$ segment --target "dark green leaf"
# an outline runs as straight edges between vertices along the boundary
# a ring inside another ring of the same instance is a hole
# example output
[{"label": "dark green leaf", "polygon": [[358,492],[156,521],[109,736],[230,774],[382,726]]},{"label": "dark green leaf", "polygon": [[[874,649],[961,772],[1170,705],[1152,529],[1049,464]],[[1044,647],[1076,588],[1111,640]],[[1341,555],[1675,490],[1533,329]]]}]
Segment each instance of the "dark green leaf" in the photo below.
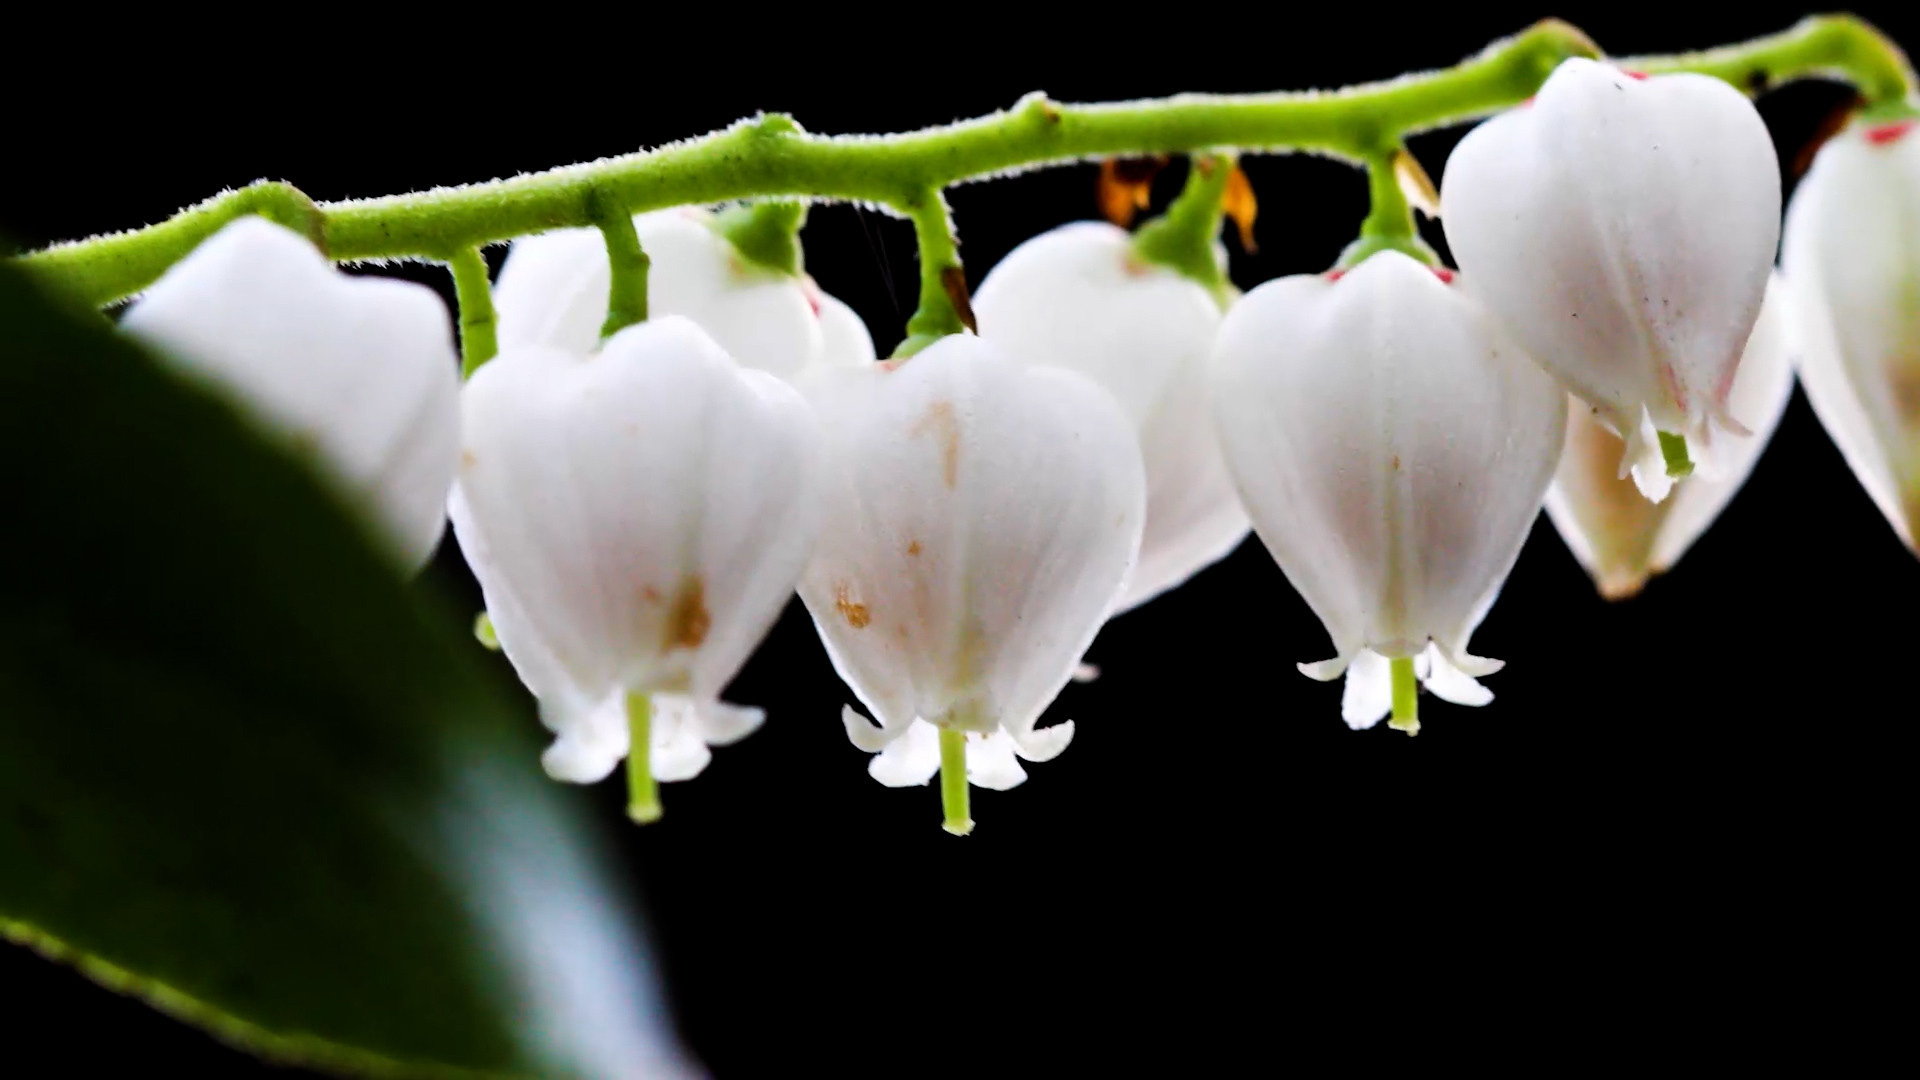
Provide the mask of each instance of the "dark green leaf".
[{"label": "dark green leaf", "polygon": [[395,1074],[657,1075],[674,1065],[644,947],[605,885],[565,790],[540,778],[529,726],[476,662],[458,621],[423,604],[323,487],[219,400],[179,381],[93,316],[51,303],[14,268],[0,264],[0,485],[7,517],[0,531],[0,931],[259,1052],[334,1068]]}]

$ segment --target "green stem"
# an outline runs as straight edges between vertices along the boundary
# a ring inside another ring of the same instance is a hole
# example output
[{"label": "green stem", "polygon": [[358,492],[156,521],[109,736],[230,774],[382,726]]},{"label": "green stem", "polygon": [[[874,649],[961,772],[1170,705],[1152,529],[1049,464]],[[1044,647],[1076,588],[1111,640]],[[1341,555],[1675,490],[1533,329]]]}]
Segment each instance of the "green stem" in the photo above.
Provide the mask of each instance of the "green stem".
[{"label": "green stem", "polygon": [[953,835],[965,835],[971,832],[974,824],[970,817],[969,788],[966,772],[966,732],[942,727],[939,732],[941,766],[940,777],[944,816],[943,829]]},{"label": "green stem", "polygon": [[450,262],[459,312],[464,377],[470,377],[498,352],[494,309],[492,304],[489,272],[483,256],[477,247],[466,247],[455,253]]},{"label": "green stem", "polygon": [[1734,45],[1692,53],[1621,59],[1620,66],[1650,74],[1687,71],[1714,76],[1748,93],[1760,93],[1786,81],[1810,77],[1836,78],[1854,84],[1869,107],[1902,101],[1915,93],[1915,72],[1901,48],[1867,22],[1853,15],[1810,16],[1785,32]]},{"label": "green stem", "polygon": [[894,358],[910,357],[942,336],[975,330],[964,269],[960,260],[949,207],[940,188],[929,188],[903,208],[914,225],[920,260],[920,293],[917,309],[906,325],[907,336],[895,351]]},{"label": "green stem", "polygon": [[1438,256],[1418,235],[1413,209],[1401,187],[1395,168],[1395,157],[1407,150],[1397,146],[1370,156],[1366,163],[1369,184],[1370,210],[1360,228],[1360,236],[1343,250],[1335,265],[1337,269],[1350,269],[1377,252],[1388,250],[1400,251],[1429,266],[1439,265]]},{"label": "green stem", "polygon": [[1163,215],[1141,227],[1132,239],[1132,253],[1143,261],[1169,267],[1211,290],[1224,309],[1228,303],[1227,282],[1216,258],[1215,243],[1223,218],[1222,198],[1236,160],[1230,155],[1194,155],[1185,187]]},{"label": "green stem", "polygon": [[796,276],[803,272],[804,260],[798,234],[807,217],[807,205],[803,202],[788,200],[766,200],[724,210],[712,220],[712,231],[728,240],[745,260],[783,275]]},{"label": "green stem", "polygon": [[[1561,59],[1598,54],[1590,39],[1565,23],[1549,19],[1455,67],[1341,90],[1237,95],[1185,94],[1160,100],[1071,106],[1030,94],[1011,110],[943,127],[883,137],[806,135],[788,116],[765,115],[668,147],[476,185],[321,205],[327,248],[336,259],[447,258],[460,249],[557,228],[596,225],[592,205],[601,199],[634,212],[757,197],[800,196],[880,204],[913,218],[931,190],[1017,168],[1113,155],[1192,152],[1229,146],[1255,150],[1306,150],[1357,160],[1397,143],[1402,133],[1455,124],[1508,107],[1530,96]],[[172,223],[49,249],[24,258],[86,301],[104,304],[142,289],[206,235],[183,241]]]},{"label": "green stem", "polygon": [[628,693],[626,700],[630,745],[626,765],[629,790],[628,815],[635,823],[645,825],[660,820],[663,811],[658,796],[657,785],[651,770],[650,754],[651,744],[650,728],[651,712],[650,698],[646,693]]},{"label": "green stem", "polygon": [[603,340],[626,327],[645,321],[648,316],[648,274],[650,262],[640,245],[630,211],[615,201],[596,194],[588,200],[593,203],[593,224],[600,229],[605,240],[611,274],[607,315],[600,332]]},{"label": "green stem", "polygon": [[1390,727],[1416,736],[1420,729],[1418,714],[1418,687],[1414,657],[1390,658],[1392,706]]},{"label": "green stem", "polygon": [[[595,207],[614,204],[629,212],[752,198],[795,196],[877,203],[913,218],[924,240],[927,194],[957,182],[1016,169],[1102,156],[1193,152],[1214,148],[1309,151],[1368,162],[1399,146],[1405,134],[1467,121],[1509,107],[1531,95],[1566,57],[1599,55],[1589,38],[1565,22],[1546,20],[1452,68],[1334,91],[1235,95],[1184,94],[1161,100],[1070,106],[1031,94],[1009,111],[943,127],[883,137],[827,137],[805,134],[789,117],[768,114],[668,147],[482,184],[313,207],[286,185],[261,185],[203,204],[157,226],[50,248],[22,259],[87,303],[106,304],[144,288],[221,224],[243,213],[260,212],[307,232],[335,259],[422,258],[448,260],[461,249],[557,228],[596,225]],[[1814,18],[1780,35],[1706,52],[1626,61],[1640,71],[1703,71],[1751,89],[1801,77],[1838,75],[1856,84],[1869,102],[1898,104],[1915,86],[1911,69],[1897,47],[1857,17]]]}]

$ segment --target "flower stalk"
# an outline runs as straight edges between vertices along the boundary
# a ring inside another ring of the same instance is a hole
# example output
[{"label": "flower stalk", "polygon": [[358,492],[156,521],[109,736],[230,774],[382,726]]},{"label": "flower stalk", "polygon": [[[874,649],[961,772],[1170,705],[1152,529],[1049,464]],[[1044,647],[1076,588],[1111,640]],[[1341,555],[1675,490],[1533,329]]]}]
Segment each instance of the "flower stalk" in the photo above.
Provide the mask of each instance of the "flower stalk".
[{"label": "flower stalk", "polygon": [[651,697],[645,693],[630,693],[625,697],[630,743],[626,764],[629,794],[628,817],[636,823],[644,825],[658,821],[663,814],[651,761]]},{"label": "flower stalk", "polygon": [[450,262],[459,311],[463,377],[470,377],[498,352],[497,335],[488,269],[479,247],[469,246],[455,253]]},{"label": "flower stalk", "polygon": [[1397,657],[1390,660],[1391,691],[1391,706],[1392,714],[1388,725],[1411,736],[1419,734],[1420,726],[1418,715],[1418,685],[1414,657]]},{"label": "flower stalk", "polygon": [[593,223],[604,235],[611,273],[608,312],[600,331],[603,340],[628,326],[646,321],[648,314],[648,274],[650,263],[640,244],[630,211],[610,200],[597,196],[589,200],[593,205]]},{"label": "flower stalk", "polygon": [[939,732],[940,766],[940,781],[944,816],[943,829],[954,835],[968,835],[972,830],[974,824],[970,816],[969,793],[966,764],[966,732],[942,727]]}]

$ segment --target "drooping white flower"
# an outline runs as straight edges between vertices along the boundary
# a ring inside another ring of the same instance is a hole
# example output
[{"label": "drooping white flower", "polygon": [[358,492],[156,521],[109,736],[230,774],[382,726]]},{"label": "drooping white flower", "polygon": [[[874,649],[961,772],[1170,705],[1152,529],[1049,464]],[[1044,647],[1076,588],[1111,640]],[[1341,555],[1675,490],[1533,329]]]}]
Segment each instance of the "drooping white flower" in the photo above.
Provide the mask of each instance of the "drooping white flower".
[{"label": "drooping white flower", "polygon": [[1606,598],[1623,598],[1637,593],[1652,575],[1666,572],[1715,519],[1746,480],[1778,424],[1792,392],[1793,374],[1789,305],[1781,278],[1773,277],[1762,312],[1748,343],[1728,398],[1729,413],[1753,434],[1725,439],[1712,466],[1677,481],[1670,497],[1657,504],[1648,502],[1616,469],[1624,448],[1620,439],[1592,417],[1592,408],[1571,395],[1564,453],[1544,505],[1555,527]]},{"label": "drooping white flower", "polygon": [[1565,431],[1564,390],[1507,338],[1461,281],[1389,250],[1340,275],[1293,276],[1264,284],[1241,299],[1224,320],[1212,365],[1213,405],[1223,448],[1257,532],[1289,579],[1326,626],[1337,655],[1300,670],[1323,681],[1348,674],[1344,716],[1353,727],[1369,727],[1388,711],[1387,658],[1413,658],[1429,690],[1457,703],[1482,704],[1492,696],[1471,679],[1498,670],[1500,662],[1470,656],[1466,647],[1520,550],[1552,475]]},{"label": "drooping white flower", "polygon": [[1920,517],[1920,122],[1909,119],[1890,123],[1856,124],[1821,147],[1788,210],[1782,261],[1804,342],[1798,372],[1811,404],[1852,470],[1904,543],[1914,549]]},{"label": "drooping white flower", "polygon": [[[635,231],[649,259],[648,306],[650,316],[680,315],[693,320],[742,365],[790,378],[810,364],[873,357],[872,344],[857,316],[801,276],[781,273],[748,260],[710,227],[711,214],[694,208],[677,208],[635,216]],[[584,354],[596,346],[606,316],[610,274],[603,235],[596,228],[558,230],[515,240],[495,283],[493,297],[502,352],[526,345],[546,345]]]},{"label": "drooping white flower", "polygon": [[652,695],[651,774],[662,781],[691,777],[708,762],[707,747],[741,738],[760,723],[760,712],[720,704],[717,697],[776,618],[806,563],[819,513],[819,436],[811,411],[797,391],[775,377],[738,366],[706,333],[686,318],[667,316],[626,328],[592,354],[531,345],[503,352],[473,376],[463,392],[463,455],[452,509],[455,530],[484,591],[495,634],[558,737],[544,760],[556,778],[585,782],[601,778],[628,752],[627,697],[637,692]]},{"label": "drooping white flower", "polygon": [[1650,499],[1663,499],[1670,485],[1656,432],[1685,437],[1691,458],[1707,458],[1714,428],[1741,433],[1726,404],[1741,352],[1758,315],[1779,232],[1780,176],[1772,141],[1751,102],[1722,81],[1690,73],[1641,78],[1605,64],[1577,58],[1561,63],[1532,103],[1489,120],[1464,137],[1447,164],[1442,192],[1443,221],[1454,256],[1486,303],[1520,345],[1596,410],[1600,420],[1626,440],[1626,468]]},{"label": "drooping white flower", "polygon": [[972,300],[982,337],[1025,363],[1060,366],[1089,376],[1113,394],[1137,427],[1147,479],[1147,512],[1140,553],[1129,587],[1115,609],[1123,611],[1177,585],[1233,550],[1250,528],[1218,447],[1206,396],[1206,365],[1221,318],[1220,306],[1205,287],[1171,269],[1133,257],[1129,233],[1105,223],[1079,221],[1023,242],[991,270]]},{"label": "drooping white flower", "polygon": [[837,670],[878,723],[848,709],[843,719],[854,745],[878,754],[869,771],[888,785],[924,783],[939,765],[934,727],[967,733],[968,778],[982,787],[1009,787],[1025,777],[1012,755],[1043,762],[1061,752],[1073,734],[1071,721],[1036,730],[1041,713],[1062,688],[1122,588],[1138,546],[1145,504],[1145,480],[1131,424],[1111,395],[1083,376],[1061,369],[1020,365],[979,337],[944,337],[905,362],[819,370],[801,384],[820,415],[828,460],[822,533],[799,589]]},{"label": "drooping white flower", "polygon": [[431,555],[444,528],[446,500],[458,457],[458,364],[447,311],[436,294],[422,286],[388,279],[351,277],[338,271],[305,237],[250,215],[227,225],[167,272],[122,318],[121,329],[150,344],[181,369],[229,394],[298,452],[308,455],[371,519],[406,566],[417,567]]}]

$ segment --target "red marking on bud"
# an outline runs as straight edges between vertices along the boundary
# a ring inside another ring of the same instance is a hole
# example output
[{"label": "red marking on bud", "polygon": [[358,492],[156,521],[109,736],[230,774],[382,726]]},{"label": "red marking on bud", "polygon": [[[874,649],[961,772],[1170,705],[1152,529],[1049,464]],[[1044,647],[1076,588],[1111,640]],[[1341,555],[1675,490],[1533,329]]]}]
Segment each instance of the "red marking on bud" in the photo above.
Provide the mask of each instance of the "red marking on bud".
[{"label": "red marking on bud", "polygon": [[1913,119],[1906,119],[1890,123],[1873,126],[1866,129],[1865,137],[1870,144],[1878,146],[1888,145],[1898,140],[1919,126],[1920,122]]},{"label": "red marking on bud", "polygon": [[1533,96],[1529,96],[1515,107],[1524,109],[1533,107],[1535,103],[1535,99]]},{"label": "red marking on bud", "polygon": [[1344,269],[1334,269],[1328,271],[1323,275],[1329,283],[1336,282],[1342,278],[1348,272]]},{"label": "red marking on bud", "polygon": [[1637,81],[1645,81],[1650,77],[1644,72],[1628,69],[1622,69],[1622,73]]},{"label": "red marking on bud", "polygon": [[1456,271],[1448,268],[1435,266],[1430,268],[1431,272],[1442,282],[1448,284],[1452,283],[1456,275]]}]

